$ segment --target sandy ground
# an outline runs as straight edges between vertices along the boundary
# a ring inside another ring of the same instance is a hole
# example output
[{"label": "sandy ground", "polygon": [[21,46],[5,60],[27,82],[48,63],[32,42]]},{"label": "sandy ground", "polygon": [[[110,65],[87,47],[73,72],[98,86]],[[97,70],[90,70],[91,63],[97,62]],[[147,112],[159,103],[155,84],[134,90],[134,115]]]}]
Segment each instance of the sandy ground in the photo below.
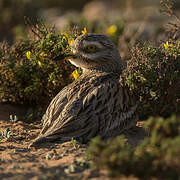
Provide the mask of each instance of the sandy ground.
[{"label": "sandy ground", "polygon": [[[41,127],[40,119],[33,123],[27,123],[23,121],[18,121],[14,122],[10,121],[10,115],[15,115],[18,117],[22,117],[26,114],[29,109],[23,106],[15,106],[7,104],[0,104],[0,180],[64,180],[84,180],[88,179],[95,180],[106,180],[113,179],[108,176],[106,171],[99,171],[90,167],[86,154],[87,145],[80,144],[77,142],[73,141],[62,143],[48,143],[41,145],[41,147],[37,149],[28,147],[32,140],[37,137],[40,131]],[[128,178],[124,177],[114,179],[127,180],[138,180],[135,178],[130,177]],[[2,133],[8,132],[10,130],[10,137],[2,137]]]},{"label": "sandy ground", "polygon": [[41,149],[28,148],[29,143],[37,136],[40,130],[40,123],[38,122],[29,124],[22,121],[10,122],[9,115],[14,114],[21,116],[25,113],[27,109],[23,107],[19,107],[10,105],[4,105],[0,104],[0,136],[1,132],[5,132],[7,129],[11,131],[11,134],[9,138],[2,138],[0,142],[0,180],[20,180],[29,179],[33,180],[66,179],[109,179],[105,174],[101,174],[95,170],[89,168],[87,162],[85,158],[86,145],[81,145],[77,143],[68,142],[61,144],[55,143],[51,143],[41,146]]}]

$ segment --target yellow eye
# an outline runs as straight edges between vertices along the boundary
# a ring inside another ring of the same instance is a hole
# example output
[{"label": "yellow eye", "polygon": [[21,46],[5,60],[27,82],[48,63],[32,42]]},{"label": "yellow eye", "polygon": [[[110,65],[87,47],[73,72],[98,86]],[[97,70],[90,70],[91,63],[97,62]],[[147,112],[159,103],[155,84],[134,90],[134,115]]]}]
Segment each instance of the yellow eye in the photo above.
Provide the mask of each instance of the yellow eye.
[{"label": "yellow eye", "polygon": [[91,52],[96,52],[97,48],[97,46],[93,45],[89,45],[87,46],[86,47],[86,51],[90,53]]}]

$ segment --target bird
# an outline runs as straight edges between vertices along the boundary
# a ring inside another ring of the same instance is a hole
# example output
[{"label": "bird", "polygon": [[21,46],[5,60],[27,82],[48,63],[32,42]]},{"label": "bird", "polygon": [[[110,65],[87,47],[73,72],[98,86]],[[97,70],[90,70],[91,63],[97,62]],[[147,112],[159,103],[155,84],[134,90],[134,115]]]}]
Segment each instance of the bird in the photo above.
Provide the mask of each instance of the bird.
[{"label": "bird", "polygon": [[70,84],[63,88],[54,98],[50,103],[45,113],[42,118],[43,126],[38,137],[30,144],[30,147],[34,146],[35,147],[42,143],[49,142],[56,140],[63,141],[67,141],[73,139],[79,139],[83,142],[88,143],[94,136],[99,136],[103,139],[111,138],[121,134],[129,129],[136,126],[138,119],[137,106],[138,104],[135,98],[126,85],[122,82],[121,78],[124,65],[119,52],[117,48],[108,36],[103,34],[87,33],[77,37],[71,46],[71,52],[67,54],[62,54],[56,57],[55,60],[60,60],[65,59],[77,67],[81,68],[83,72],[81,76]]}]

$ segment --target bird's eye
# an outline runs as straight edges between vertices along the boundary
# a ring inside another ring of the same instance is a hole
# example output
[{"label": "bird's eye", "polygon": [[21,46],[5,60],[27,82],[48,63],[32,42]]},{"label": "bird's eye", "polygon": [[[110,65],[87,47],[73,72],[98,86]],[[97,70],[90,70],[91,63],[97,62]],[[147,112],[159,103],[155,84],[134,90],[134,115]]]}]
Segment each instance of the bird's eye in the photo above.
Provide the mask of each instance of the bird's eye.
[{"label": "bird's eye", "polygon": [[89,53],[98,51],[97,50],[97,46],[95,45],[89,45],[87,46],[86,47],[86,51]]}]

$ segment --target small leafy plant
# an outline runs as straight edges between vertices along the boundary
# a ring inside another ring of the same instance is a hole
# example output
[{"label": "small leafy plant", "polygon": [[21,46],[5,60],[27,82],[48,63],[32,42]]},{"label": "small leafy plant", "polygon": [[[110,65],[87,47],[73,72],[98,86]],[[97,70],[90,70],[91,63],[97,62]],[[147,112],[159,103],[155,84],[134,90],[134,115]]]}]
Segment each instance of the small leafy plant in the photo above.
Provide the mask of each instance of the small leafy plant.
[{"label": "small leafy plant", "polygon": [[10,118],[10,122],[17,122],[18,121],[18,117],[16,115],[12,116],[14,115],[10,115],[9,118]]},{"label": "small leafy plant", "polygon": [[89,168],[89,162],[88,161],[84,159],[79,159],[81,160],[76,160],[66,168],[64,170],[65,173],[68,174],[81,172],[88,168]]},{"label": "small leafy plant", "polygon": [[72,147],[76,149],[80,146],[77,141],[73,138],[72,137],[70,144]]},{"label": "small leafy plant", "polygon": [[180,165],[179,161],[180,151],[180,117],[173,116],[167,119],[159,118],[151,118],[147,121],[145,126],[151,133],[150,137],[146,138],[143,142],[136,147],[132,147],[126,143],[126,139],[122,136],[116,138],[110,141],[104,142],[97,138],[93,139],[88,149],[88,155],[93,161],[94,166],[99,169],[106,169],[110,176],[120,177],[121,176],[132,176],[137,177],[143,179],[149,179],[153,178],[162,179],[172,179],[177,180],[180,175],[179,171]]},{"label": "small leafy plant", "polygon": [[9,139],[12,134],[11,130],[8,128],[3,131],[1,131],[1,133],[0,140],[6,138],[8,139],[8,137]]}]

